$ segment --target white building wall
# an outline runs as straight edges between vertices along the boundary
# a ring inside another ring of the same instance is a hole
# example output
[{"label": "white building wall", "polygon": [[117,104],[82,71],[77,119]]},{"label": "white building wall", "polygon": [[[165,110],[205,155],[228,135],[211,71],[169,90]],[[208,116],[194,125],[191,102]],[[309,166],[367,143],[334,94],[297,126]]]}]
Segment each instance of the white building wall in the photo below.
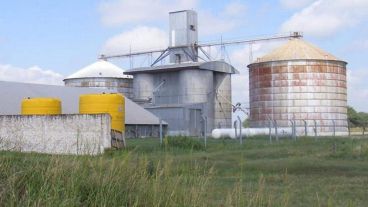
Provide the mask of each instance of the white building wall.
[{"label": "white building wall", "polygon": [[111,117],[107,114],[89,115],[71,114],[70,115],[36,116],[8,115],[0,116],[0,150],[5,150],[27,152],[34,152],[56,154],[94,155],[103,153],[106,148],[111,148]]}]

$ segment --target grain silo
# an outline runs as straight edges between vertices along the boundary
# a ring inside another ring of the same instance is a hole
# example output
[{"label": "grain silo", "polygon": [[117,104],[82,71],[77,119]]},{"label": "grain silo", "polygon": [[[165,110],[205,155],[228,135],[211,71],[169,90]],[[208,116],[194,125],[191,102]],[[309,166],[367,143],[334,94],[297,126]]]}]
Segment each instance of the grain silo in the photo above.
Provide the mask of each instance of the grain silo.
[{"label": "grain silo", "polygon": [[101,88],[105,89],[114,90],[125,95],[126,97],[131,98],[132,96],[132,87],[133,77],[130,75],[125,75],[124,70],[113,64],[105,60],[101,59],[94,63],[85,67],[71,75],[64,80],[65,86],[80,87]]},{"label": "grain silo", "polygon": [[331,134],[335,129],[336,133],[343,132],[347,132],[347,99],[346,76],[346,67],[347,63],[320,49],[300,39],[296,38],[290,40],[285,44],[266,55],[257,59],[257,61],[249,65],[250,111],[250,123],[251,127],[268,127],[271,121],[279,127],[284,127],[291,126],[294,119],[298,133],[303,133],[306,125],[310,134],[314,134],[315,130],[321,135],[326,134]]}]

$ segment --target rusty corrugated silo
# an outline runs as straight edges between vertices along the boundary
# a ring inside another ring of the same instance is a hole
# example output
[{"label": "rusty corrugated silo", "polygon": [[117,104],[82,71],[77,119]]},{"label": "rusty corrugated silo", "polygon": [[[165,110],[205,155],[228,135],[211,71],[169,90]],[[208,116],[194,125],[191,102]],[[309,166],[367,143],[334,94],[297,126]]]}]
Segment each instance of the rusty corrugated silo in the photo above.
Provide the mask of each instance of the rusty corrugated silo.
[{"label": "rusty corrugated silo", "polygon": [[291,120],[295,120],[298,133],[303,134],[305,123],[307,123],[309,133],[313,134],[316,129],[319,135],[328,134],[333,133],[335,127],[336,133],[347,132],[347,105],[346,62],[338,59],[332,55],[300,39],[295,38],[290,40],[285,44],[249,65],[250,111],[250,123],[251,127],[268,127],[270,124],[270,120],[276,120],[276,125],[282,127],[291,126]]}]

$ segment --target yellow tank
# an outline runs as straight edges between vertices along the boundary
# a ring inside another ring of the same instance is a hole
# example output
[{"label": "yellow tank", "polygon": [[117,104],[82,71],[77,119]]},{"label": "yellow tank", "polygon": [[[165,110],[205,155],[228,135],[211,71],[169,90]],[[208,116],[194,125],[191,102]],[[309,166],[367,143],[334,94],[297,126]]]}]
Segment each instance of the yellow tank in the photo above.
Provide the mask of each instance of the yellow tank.
[{"label": "yellow tank", "polygon": [[123,132],[125,131],[125,100],[123,95],[119,94],[88,94],[84,95],[81,95],[79,101],[79,114],[97,114],[106,113],[110,114],[111,118],[111,128],[116,131]]},{"label": "yellow tank", "polygon": [[21,105],[21,114],[24,115],[56,115],[61,114],[61,102],[59,99],[53,98],[27,98],[22,100]]}]

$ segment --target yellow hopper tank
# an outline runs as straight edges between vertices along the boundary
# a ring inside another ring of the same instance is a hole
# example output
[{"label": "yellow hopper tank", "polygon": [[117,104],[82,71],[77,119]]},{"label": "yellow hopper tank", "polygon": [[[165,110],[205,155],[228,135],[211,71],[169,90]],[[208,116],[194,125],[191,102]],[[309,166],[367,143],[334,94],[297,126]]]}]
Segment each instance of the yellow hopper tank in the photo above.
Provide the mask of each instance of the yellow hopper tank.
[{"label": "yellow hopper tank", "polygon": [[59,99],[53,98],[27,98],[22,100],[21,105],[21,114],[24,115],[56,115],[61,114],[61,102]]},{"label": "yellow hopper tank", "polygon": [[79,103],[79,114],[98,114],[105,113],[110,114],[111,118],[111,129],[121,132],[125,132],[125,100],[123,95],[119,94],[86,94],[80,96]]}]

